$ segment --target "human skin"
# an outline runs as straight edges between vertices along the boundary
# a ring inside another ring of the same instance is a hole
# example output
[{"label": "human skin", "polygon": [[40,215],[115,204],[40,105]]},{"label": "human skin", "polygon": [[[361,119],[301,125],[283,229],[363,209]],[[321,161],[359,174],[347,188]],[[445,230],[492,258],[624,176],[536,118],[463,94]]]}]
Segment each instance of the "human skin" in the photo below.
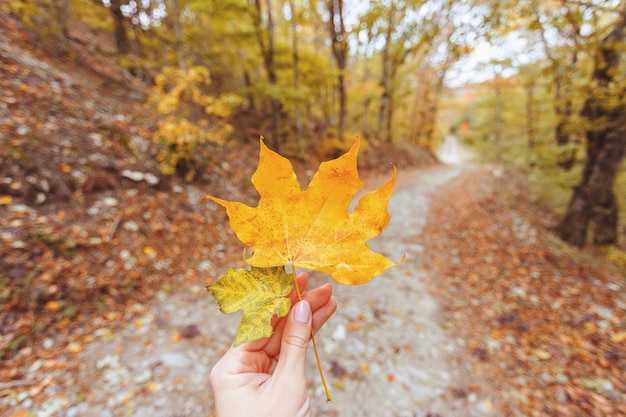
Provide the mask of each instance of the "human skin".
[{"label": "human skin", "polygon": [[298,286],[301,290],[303,300],[299,301],[295,289],[291,292],[292,308],[286,317],[276,319],[273,325],[274,332],[271,337],[230,348],[211,370],[210,378],[215,400],[216,417],[310,417],[310,401],[305,374],[306,353],[311,337],[311,330],[317,332],[336,310],[337,306],[330,283],[309,291],[305,290],[307,282],[306,274],[300,274],[297,278]]}]

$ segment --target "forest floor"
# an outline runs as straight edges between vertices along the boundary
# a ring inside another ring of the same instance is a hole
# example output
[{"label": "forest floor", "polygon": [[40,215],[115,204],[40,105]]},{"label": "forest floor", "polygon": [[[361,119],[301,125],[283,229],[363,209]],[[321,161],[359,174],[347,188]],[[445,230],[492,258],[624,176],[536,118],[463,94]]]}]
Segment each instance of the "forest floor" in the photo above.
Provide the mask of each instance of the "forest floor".
[{"label": "forest floor", "polygon": [[[0,416],[211,416],[213,403],[207,377],[211,366],[232,341],[238,318],[222,315],[204,288],[231,266],[242,266],[241,248],[220,209],[201,199],[208,193],[250,203],[255,199],[249,180],[256,163],[258,143],[217,150],[206,179],[193,185],[160,175],[150,139],[156,120],[143,104],[149,89],[116,67],[111,42],[96,32],[81,31],[70,57],[55,57],[12,18],[0,13],[0,376]],[[367,186],[374,187],[390,174],[388,162],[395,162],[401,171],[391,205],[392,223],[373,247],[394,260],[406,255],[408,261],[362,287],[335,286],[340,308],[320,334],[320,349],[335,401],[324,405],[313,359],[309,368],[314,416],[618,416],[626,405],[626,292],[623,272],[609,267],[590,252],[570,249],[557,242],[530,203],[522,173],[491,166],[435,166],[415,148],[378,149],[362,171]],[[305,177],[316,166],[296,163],[296,171]],[[326,278],[313,274],[312,285]]]},{"label": "forest floor", "polygon": [[426,263],[436,277],[432,288],[443,309],[442,320],[446,329],[464,340],[466,349],[479,361],[473,363],[476,377],[497,393],[499,416],[622,416],[626,407],[626,278],[623,271],[601,261],[593,250],[579,251],[565,245],[549,231],[550,218],[532,207],[523,175],[517,172],[481,166],[454,180],[435,197],[423,238],[426,243]]},{"label": "forest floor", "polygon": [[[481,166],[439,167],[403,170],[390,205],[392,220],[382,237],[374,241],[373,248],[393,258],[405,254],[408,261],[361,287],[334,286],[340,308],[317,338],[335,402],[326,405],[312,356],[309,361],[313,416],[539,416],[544,415],[619,416],[624,405],[624,276],[594,265],[562,245],[534,221],[532,213],[526,212],[518,181],[497,168]],[[1,383],[6,416],[210,416],[213,401],[208,381],[209,369],[233,340],[238,316],[224,316],[204,290],[202,277],[216,273],[236,261],[229,257],[209,256],[189,268],[195,275],[161,290],[152,298],[130,305],[119,315],[107,311],[67,333],[64,344],[63,331],[42,341],[44,345],[21,349],[12,368],[18,378]],[[327,278],[313,274],[312,286]]]}]

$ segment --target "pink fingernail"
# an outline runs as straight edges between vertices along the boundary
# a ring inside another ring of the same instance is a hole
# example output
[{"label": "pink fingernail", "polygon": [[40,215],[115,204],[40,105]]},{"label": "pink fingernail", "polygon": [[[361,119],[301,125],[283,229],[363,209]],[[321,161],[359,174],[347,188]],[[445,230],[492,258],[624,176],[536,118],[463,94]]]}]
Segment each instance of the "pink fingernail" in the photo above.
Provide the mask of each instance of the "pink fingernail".
[{"label": "pink fingernail", "polygon": [[298,322],[304,324],[308,323],[311,313],[311,307],[308,301],[301,301],[296,304],[293,318]]}]

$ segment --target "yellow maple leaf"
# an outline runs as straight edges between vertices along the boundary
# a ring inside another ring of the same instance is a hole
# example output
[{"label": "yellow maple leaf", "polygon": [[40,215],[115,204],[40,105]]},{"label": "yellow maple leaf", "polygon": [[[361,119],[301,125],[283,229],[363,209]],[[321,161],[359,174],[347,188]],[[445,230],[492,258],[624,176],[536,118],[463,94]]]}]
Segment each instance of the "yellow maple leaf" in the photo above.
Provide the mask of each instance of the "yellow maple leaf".
[{"label": "yellow maple leaf", "polygon": [[272,332],[271,320],[274,316],[283,317],[289,313],[292,301],[288,298],[293,286],[293,281],[291,275],[286,274],[283,268],[278,267],[270,268],[254,268],[250,270],[240,269],[229,269],[226,275],[215,283],[207,287],[208,291],[212,292],[218,302],[223,313],[231,314],[241,310],[243,314],[239,324],[235,341],[235,345],[271,336]]},{"label": "yellow maple leaf", "polygon": [[307,188],[302,190],[289,160],[268,149],[261,138],[259,165],[251,181],[261,196],[257,207],[250,207],[242,203],[223,200],[212,196],[207,197],[226,208],[231,227],[242,242],[254,250],[246,261],[254,267],[269,267],[289,265],[296,267],[327,272],[338,282],[352,285],[365,283],[396,263],[369,249],[366,243],[369,239],[379,236],[388,223],[390,218],[387,208],[397,174],[395,166],[391,178],[377,189],[363,196],[352,213],[348,211],[352,201],[363,185],[357,172],[357,157],[360,141],[356,142],[350,151],[336,159],[322,163]]}]

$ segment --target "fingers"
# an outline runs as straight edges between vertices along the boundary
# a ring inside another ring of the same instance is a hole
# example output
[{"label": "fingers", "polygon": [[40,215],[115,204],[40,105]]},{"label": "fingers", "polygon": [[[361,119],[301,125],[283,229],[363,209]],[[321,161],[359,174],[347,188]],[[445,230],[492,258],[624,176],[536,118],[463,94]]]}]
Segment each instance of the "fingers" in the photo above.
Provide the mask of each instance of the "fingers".
[{"label": "fingers", "polygon": [[[317,288],[308,291],[306,290],[307,282],[307,274],[303,272],[297,275],[298,287],[302,296],[302,299],[309,301],[312,311],[314,312],[328,301],[332,295],[332,286],[329,284],[325,284]],[[290,296],[293,306],[299,301],[298,293],[294,287]]]},{"label": "fingers", "polygon": [[[274,373],[276,380],[280,381],[285,374],[293,381],[293,372],[304,372],[306,353],[311,336],[311,329],[315,332],[321,328],[337,309],[336,299],[332,295],[332,286],[324,285],[305,294],[302,301],[297,302],[292,308],[287,318],[283,321],[282,336],[280,346],[280,359],[277,364]],[[314,303],[317,308],[312,308]]]},{"label": "fingers", "polygon": [[313,316],[312,327],[315,334],[327,321],[337,309],[337,302],[335,298],[331,296],[326,303],[319,308],[314,311]]},{"label": "fingers", "polygon": [[[324,324],[336,309],[337,306],[336,301],[332,296],[332,285],[326,284],[309,291],[305,291],[302,298],[310,303],[313,316],[313,325],[314,333],[318,331],[320,327]],[[271,357],[277,355],[280,350],[283,330],[286,323],[286,318],[282,318],[273,324],[274,332],[263,348],[267,355]],[[297,298],[292,305],[298,304]]]},{"label": "fingers", "polygon": [[312,311],[314,312],[321,307],[327,303],[330,299],[332,295],[332,284],[325,284],[321,286],[312,290],[308,291],[303,294],[303,299],[308,301],[311,305]]},{"label": "fingers", "polygon": [[[276,362],[280,354],[280,364],[284,358],[285,348],[293,357],[288,360],[297,364],[300,359],[298,352],[305,351],[310,338],[311,328],[315,333],[322,327],[337,309],[336,299],[332,295],[332,285],[326,284],[306,292],[307,275],[303,273],[296,277],[304,302],[299,301],[294,288],[292,295],[292,307],[288,316],[279,319],[273,323],[274,331],[271,337],[244,344],[237,347],[231,347],[224,357],[217,364],[212,380],[222,374],[234,374],[245,371],[250,372],[252,368],[257,372],[271,374],[275,372]],[[254,360],[250,361],[251,355],[256,353],[262,356],[254,356]]]},{"label": "fingers", "polygon": [[[308,283],[307,274],[304,272],[302,272],[296,276],[296,281],[298,284],[299,293],[302,294],[306,291],[307,281]],[[292,305],[296,304],[299,300],[298,296],[298,292],[295,287],[294,287],[291,293],[290,292],[290,296],[292,303]]]},{"label": "fingers", "polygon": [[[284,378],[290,381],[294,381],[293,373],[304,373],[304,369],[306,353],[311,335],[311,328],[313,316],[312,312],[311,305],[308,301],[304,300],[295,304],[290,313],[287,319],[284,327],[280,350],[280,359],[276,367],[274,374],[278,382]],[[301,379],[295,379],[296,382]],[[303,382],[305,378],[301,378]]]},{"label": "fingers", "polygon": [[[303,293],[302,299],[308,301],[311,306],[311,309],[314,315],[330,301],[332,297],[332,286],[329,284],[325,284],[319,287]],[[292,306],[295,306],[299,300],[297,299],[292,302]],[[283,323],[278,323],[281,327],[284,326],[284,320]],[[279,329],[275,327],[275,332]]]}]

